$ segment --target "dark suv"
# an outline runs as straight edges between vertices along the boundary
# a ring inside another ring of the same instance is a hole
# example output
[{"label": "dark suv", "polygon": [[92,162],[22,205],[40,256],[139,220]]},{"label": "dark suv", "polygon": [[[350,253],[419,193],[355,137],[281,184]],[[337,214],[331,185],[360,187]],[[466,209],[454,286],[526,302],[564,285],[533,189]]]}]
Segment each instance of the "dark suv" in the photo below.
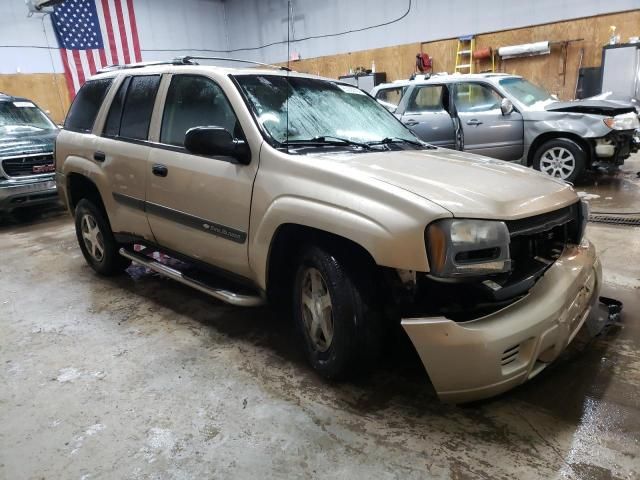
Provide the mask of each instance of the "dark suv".
[{"label": "dark suv", "polygon": [[54,144],[58,128],[39,107],[28,99],[0,94],[0,212],[7,211],[20,207],[57,201],[56,187],[54,177]]}]

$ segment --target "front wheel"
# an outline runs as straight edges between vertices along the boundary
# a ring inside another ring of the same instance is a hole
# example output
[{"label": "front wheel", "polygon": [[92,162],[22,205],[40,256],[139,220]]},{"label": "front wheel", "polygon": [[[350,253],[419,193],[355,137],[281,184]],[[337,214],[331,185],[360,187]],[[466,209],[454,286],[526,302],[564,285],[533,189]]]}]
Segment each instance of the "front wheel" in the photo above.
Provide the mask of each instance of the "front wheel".
[{"label": "front wheel", "polygon": [[75,209],[75,225],[78,242],[84,257],[88,264],[98,273],[105,276],[110,276],[122,272],[130,265],[131,261],[119,255],[119,247],[114,237],[104,211],[86,199],[81,199]]},{"label": "front wheel", "polygon": [[576,143],[570,139],[562,138],[557,138],[545,142],[539,147],[534,156],[533,165],[534,168],[553,177],[561,179],[568,182],[573,183],[583,174],[586,166],[586,155],[583,149]]},{"label": "front wheel", "polygon": [[307,357],[313,368],[326,378],[337,379],[349,377],[364,370],[372,364],[381,350],[382,336],[382,311],[376,305],[376,299],[374,294],[373,275],[367,275],[367,266],[351,267],[347,269],[344,263],[322,248],[312,246],[305,249],[300,256],[294,283],[294,321],[304,340]]}]

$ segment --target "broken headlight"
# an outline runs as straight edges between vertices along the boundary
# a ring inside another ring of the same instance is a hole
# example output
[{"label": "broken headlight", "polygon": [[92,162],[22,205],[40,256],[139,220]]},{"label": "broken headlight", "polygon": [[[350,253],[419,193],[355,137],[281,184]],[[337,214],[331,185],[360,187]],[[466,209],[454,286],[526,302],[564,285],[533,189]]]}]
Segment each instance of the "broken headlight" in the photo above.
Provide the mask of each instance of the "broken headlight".
[{"label": "broken headlight", "polygon": [[610,128],[614,130],[634,130],[640,128],[640,122],[636,113],[634,112],[630,112],[625,114],[621,114],[614,117],[609,117],[604,119],[604,123]]},{"label": "broken headlight", "polygon": [[431,275],[443,278],[451,278],[503,273],[510,270],[511,264],[509,248],[510,238],[508,228],[504,222],[498,221],[467,219],[447,219],[434,222],[428,226],[425,235]]}]

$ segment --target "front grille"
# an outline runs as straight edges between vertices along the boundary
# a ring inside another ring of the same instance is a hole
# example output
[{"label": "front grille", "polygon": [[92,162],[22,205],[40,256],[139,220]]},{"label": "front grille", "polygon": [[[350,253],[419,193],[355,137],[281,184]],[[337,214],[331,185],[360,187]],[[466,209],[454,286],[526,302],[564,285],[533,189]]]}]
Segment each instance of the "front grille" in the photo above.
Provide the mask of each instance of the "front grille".
[{"label": "front grille", "polygon": [[510,248],[513,270],[521,270],[524,266],[528,271],[532,266],[545,264],[550,265],[557,259],[568,243],[579,243],[580,239],[581,210],[578,202],[576,204],[551,212],[519,220],[506,222],[511,237]]},{"label": "front grille", "polygon": [[579,209],[579,204],[576,204],[553,211],[531,217],[506,222],[508,228],[510,233],[511,237],[530,234],[548,230],[555,226],[564,224],[570,221],[577,216]]},{"label": "front grille", "polygon": [[2,162],[2,167],[5,173],[11,177],[20,177],[44,174],[51,174],[55,170],[53,153],[47,153],[49,154],[36,155],[4,159]]}]

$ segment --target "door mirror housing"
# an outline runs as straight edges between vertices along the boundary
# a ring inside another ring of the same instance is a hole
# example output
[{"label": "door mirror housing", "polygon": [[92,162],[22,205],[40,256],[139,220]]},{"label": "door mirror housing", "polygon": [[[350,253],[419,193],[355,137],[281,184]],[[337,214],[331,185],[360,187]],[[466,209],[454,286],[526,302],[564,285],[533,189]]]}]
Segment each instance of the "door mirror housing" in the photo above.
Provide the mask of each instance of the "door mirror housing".
[{"label": "door mirror housing", "polygon": [[505,116],[510,114],[514,111],[514,107],[512,103],[509,99],[505,98],[503,98],[500,106],[502,114],[503,115]]},{"label": "door mirror housing", "polygon": [[251,159],[249,147],[244,140],[234,138],[230,132],[222,127],[208,126],[200,126],[189,129],[185,136],[184,146],[191,153],[209,156],[227,156],[232,157],[242,164],[249,164]]}]

